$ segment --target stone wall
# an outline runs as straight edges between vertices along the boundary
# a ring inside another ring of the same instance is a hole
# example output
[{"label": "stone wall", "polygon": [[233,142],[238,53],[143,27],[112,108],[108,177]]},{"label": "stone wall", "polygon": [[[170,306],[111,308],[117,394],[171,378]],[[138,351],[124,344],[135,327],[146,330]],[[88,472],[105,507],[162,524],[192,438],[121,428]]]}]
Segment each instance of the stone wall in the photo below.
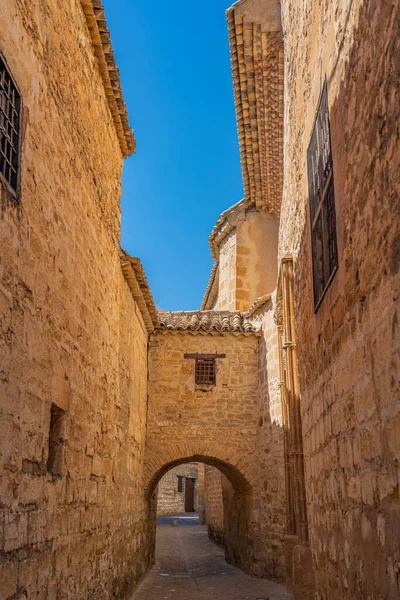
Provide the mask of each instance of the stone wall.
[{"label": "stone wall", "polygon": [[236,310],[236,246],[237,242],[235,229],[223,240],[220,247],[219,262],[218,300],[215,308],[217,310]]},{"label": "stone wall", "polygon": [[224,548],[224,506],[222,490],[222,480],[223,474],[217,469],[211,466],[207,465],[205,469],[205,496],[206,518],[207,529],[210,539]]},{"label": "stone wall", "polygon": [[273,291],[276,287],[277,271],[278,223],[275,217],[266,212],[253,209],[247,211],[243,219],[239,221],[236,230],[236,237],[237,241],[234,268],[236,273],[235,292],[235,304],[234,309],[244,312],[248,310],[251,304],[258,298]]},{"label": "stone wall", "polygon": [[[256,447],[258,424],[257,388],[258,384],[258,336],[254,334],[216,333],[171,331],[154,333],[150,339],[149,362],[149,390],[148,433],[145,464],[150,495],[167,468],[184,462],[201,461],[216,467],[227,476],[233,490],[228,513],[232,528],[225,532],[227,558],[252,573],[257,574],[260,564],[255,541],[259,536],[257,492],[259,487]],[[196,389],[194,373],[195,360],[184,358],[185,353],[216,354],[226,354],[225,358],[217,358],[217,385],[210,390]]]},{"label": "stone wall", "polygon": [[[0,14],[0,49],[21,92],[23,103],[23,130],[20,195],[17,202],[0,183],[1,205],[0,230],[0,397],[1,545],[0,598],[122,598],[150,563],[142,520],[144,505],[139,488],[142,469],[147,389],[147,333],[142,318],[121,273],[119,256],[121,152],[80,2],[59,3],[55,0],[20,2],[3,2]],[[49,435],[52,412],[61,417],[59,435],[63,440],[57,472],[48,473]]]},{"label": "stone wall", "polygon": [[269,300],[254,317],[255,321],[260,321],[262,326],[262,336],[260,340],[258,397],[259,415],[258,447],[260,474],[260,524],[262,543],[262,554],[269,569],[268,576],[281,581],[285,580],[284,539],[286,529],[285,482],[284,459],[284,439],[282,406],[280,388],[280,378],[277,331],[274,319],[274,314],[276,307],[276,294]]},{"label": "stone wall", "polygon": [[[186,478],[195,479],[194,494],[194,508],[196,512],[198,508],[198,467],[197,463],[182,464],[170,470],[163,476],[158,485],[157,492],[157,514],[162,515],[182,514],[185,513],[185,494]],[[178,491],[178,478],[182,478],[182,490]]]},{"label": "stone wall", "polygon": [[[398,290],[399,286],[399,130],[398,74],[394,63],[399,51],[398,8],[395,2],[354,1],[350,3],[318,1],[308,7],[294,0],[284,0],[281,5],[285,38],[285,171],[280,233],[280,255],[291,254],[295,259],[295,287],[301,405],[310,539],[319,600],[364,600],[397,598],[399,593],[400,521],[398,466],[400,454]],[[332,141],[339,262],[339,268],[316,315],[313,304],[306,154],[318,100],[326,74],[327,79]]]}]

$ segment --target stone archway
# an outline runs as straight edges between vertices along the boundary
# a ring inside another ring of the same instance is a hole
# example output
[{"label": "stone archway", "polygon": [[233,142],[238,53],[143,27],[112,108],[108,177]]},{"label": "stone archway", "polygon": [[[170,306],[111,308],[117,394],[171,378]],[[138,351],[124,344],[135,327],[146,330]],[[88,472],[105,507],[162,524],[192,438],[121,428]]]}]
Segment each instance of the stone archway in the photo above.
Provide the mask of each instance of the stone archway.
[{"label": "stone archway", "polygon": [[225,552],[226,559],[229,563],[234,564],[253,575],[258,575],[257,562],[253,549],[257,547],[258,527],[258,514],[255,487],[254,474],[241,455],[230,454],[226,447],[219,443],[202,442],[198,443],[193,442],[180,445],[168,444],[161,448],[148,449],[145,462],[144,482],[148,512],[147,524],[150,543],[154,554],[155,539],[156,488],[161,478],[171,469],[181,464],[193,462],[200,462],[218,469],[226,478],[227,484],[224,489],[223,500],[224,504]]}]

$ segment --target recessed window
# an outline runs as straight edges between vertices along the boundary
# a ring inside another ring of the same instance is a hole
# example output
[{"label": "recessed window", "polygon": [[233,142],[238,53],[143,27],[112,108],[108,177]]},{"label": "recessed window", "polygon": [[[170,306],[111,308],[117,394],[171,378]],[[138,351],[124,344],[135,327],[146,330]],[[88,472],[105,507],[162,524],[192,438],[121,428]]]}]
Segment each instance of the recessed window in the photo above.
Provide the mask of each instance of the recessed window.
[{"label": "recessed window", "polygon": [[215,359],[196,359],[195,366],[195,383],[198,385],[216,385],[216,372]]},{"label": "recessed window", "polygon": [[183,492],[183,476],[178,476],[178,492]]},{"label": "recessed window", "polygon": [[64,434],[64,423],[65,411],[61,409],[54,404],[51,405],[51,414],[49,436],[49,450],[47,466],[47,470],[55,477],[60,478],[62,477],[63,458]]},{"label": "recessed window", "polygon": [[18,181],[19,159],[20,132],[21,118],[21,97],[8,70],[2,57],[0,55],[0,172],[12,189],[16,192]]},{"label": "recessed window", "polygon": [[314,306],[317,310],[338,267],[337,241],[333,168],[328,101],[326,80],[319,101],[315,122],[307,155],[312,247],[313,281],[314,289]]}]

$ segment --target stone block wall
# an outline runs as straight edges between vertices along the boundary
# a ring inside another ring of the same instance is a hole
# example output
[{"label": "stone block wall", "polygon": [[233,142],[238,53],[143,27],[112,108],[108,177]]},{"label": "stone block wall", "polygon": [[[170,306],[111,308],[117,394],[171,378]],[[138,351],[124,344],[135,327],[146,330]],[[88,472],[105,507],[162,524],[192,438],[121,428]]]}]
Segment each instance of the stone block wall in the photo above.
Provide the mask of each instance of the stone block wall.
[{"label": "stone block wall", "polygon": [[276,287],[277,273],[278,221],[274,216],[264,211],[258,211],[254,209],[246,212],[243,219],[238,222],[236,229],[236,254],[234,258],[234,269],[236,274],[235,291],[235,304],[234,309],[244,312],[248,310],[252,303],[258,298],[273,291]]},{"label": "stone block wall", "polygon": [[[145,464],[150,493],[167,468],[184,462],[201,461],[219,469],[230,482],[231,493],[225,517],[225,537],[227,559],[256,575],[260,567],[257,554],[259,533],[259,516],[257,495],[259,486],[258,464],[256,450],[258,423],[258,336],[253,334],[215,333],[180,331],[154,333],[150,339],[149,362],[149,392],[148,431]],[[216,359],[217,371],[216,386],[207,390],[196,388],[194,374],[195,360],[183,356],[194,353],[227,355]]]},{"label": "stone block wall", "polygon": [[223,474],[217,469],[211,466],[207,465],[205,469],[205,493],[206,521],[208,534],[211,540],[224,548],[224,504],[222,490],[222,480]]},{"label": "stone block wall", "polygon": [[217,303],[215,307],[216,310],[236,310],[236,247],[237,243],[236,232],[234,229],[223,241],[220,246],[219,263],[219,279],[218,288],[219,290]]},{"label": "stone block wall", "polygon": [[[3,4],[0,13],[0,49],[20,90],[23,103],[23,134],[21,152],[21,185],[17,202],[0,182],[1,209],[0,220],[0,470],[1,474],[0,499],[1,544],[0,598],[123,598],[152,559],[146,555],[146,535],[142,520],[144,506],[139,486],[142,471],[147,389],[147,333],[139,311],[122,276],[119,257],[121,152],[80,2],[61,4],[55,0],[20,2],[12,0]],[[57,467],[48,472],[49,440],[52,414],[62,417],[55,441],[63,441]]]},{"label": "stone block wall", "polygon": [[[194,508],[196,512],[198,508],[198,467],[197,463],[182,464],[170,470],[163,476],[158,485],[157,492],[157,515],[185,514],[185,495],[186,477],[195,480],[194,493]],[[182,478],[182,490],[178,491],[178,477]]]},{"label": "stone block wall", "polygon": [[[355,600],[390,599],[399,597],[400,515],[398,468],[400,458],[399,355],[400,340],[398,299],[399,281],[399,130],[398,73],[395,66],[399,50],[398,7],[395,2],[355,1],[351,3],[317,1],[308,7],[294,0],[283,0],[282,14],[285,37],[285,171],[280,233],[280,255],[291,254],[295,259],[296,321],[310,540],[318,600]],[[332,141],[339,267],[318,311],[314,314],[306,155],[318,101],[325,75],[327,79]]]},{"label": "stone block wall", "polygon": [[268,567],[268,576],[273,579],[285,581],[284,537],[286,532],[286,501],[284,458],[284,434],[281,395],[277,329],[274,320],[274,314],[276,307],[276,294],[274,293],[270,301],[254,316],[255,320],[261,322],[262,328],[262,336],[260,340],[259,363],[259,383],[258,392],[259,414],[258,444],[260,477],[260,519],[261,537],[263,542],[261,554]]}]

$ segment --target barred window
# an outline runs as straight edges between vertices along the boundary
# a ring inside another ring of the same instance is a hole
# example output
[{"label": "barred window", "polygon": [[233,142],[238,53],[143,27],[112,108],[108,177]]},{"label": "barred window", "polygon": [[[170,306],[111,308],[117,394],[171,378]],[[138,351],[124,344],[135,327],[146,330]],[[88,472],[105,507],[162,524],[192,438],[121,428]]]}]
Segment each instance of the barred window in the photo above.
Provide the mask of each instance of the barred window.
[{"label": "barred window", "polygon": [[329,286],[338,267],[335,203],[333,169],[330,129],[327,88],[327,82],[325,82],[319,101],[316,117],[307,154],[309,193],[311,227],[314,300],[315,311],[317,311],[326,291]]},{"label": "barred window", "polygon": [[195,366],[195,383],[199,385],[215,385],[216,381],[216,376],[215,359],[196,359]]},{"label": "barred window", "polygon": [[19,155],[21,112],[21,97],[1,55],[0,56],[0,173],[15,192],[17,190],[19,161]]}]

